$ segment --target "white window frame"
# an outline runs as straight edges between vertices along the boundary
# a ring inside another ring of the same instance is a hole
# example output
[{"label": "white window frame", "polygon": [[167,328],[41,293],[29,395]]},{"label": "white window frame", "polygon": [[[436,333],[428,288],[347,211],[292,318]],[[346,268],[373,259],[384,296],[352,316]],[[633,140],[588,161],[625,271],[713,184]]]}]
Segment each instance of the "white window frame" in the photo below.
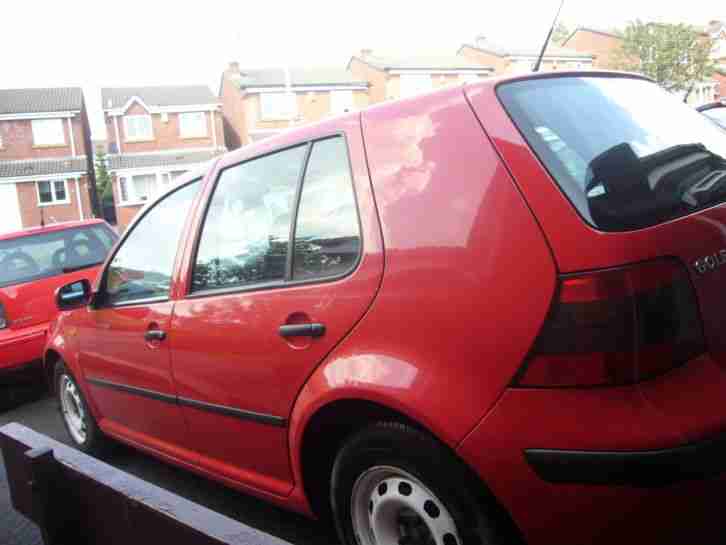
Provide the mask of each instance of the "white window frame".
[{"label": "white window frame", "polygon": [[[62,118],[52,118],[50,119],[35,119],[31,120],[31,126],[33,137],[33,145],[37,147],[58,147],[66,145],[65,130]],[[51,132],[48,127],[49,124],[56,125]],[[48,139],[48,135],[52,132],[52,137]],[[44,126],[45,124],[45,128],[40,128]]]},{"label": "white window frame", "polygon": [[353,90],[334,90],[330,92],[330,113],[333,115],[341,114],[355,110],[355,98]]},{"label": "white window frame", "polygon": [[[264,121],[284,120],[288,120],[296,118],[298,114],[297,95],[293,92],[269,92],[265,93],[260,93],[260,119]],[[279,109],[280,103],[276,104],[277,108],[272,107],[271,101],[273,97],[279,100],[288,100],[292,103],[283,105],[283,107]],[[269,103],[265,104],[266,100]]]},{"label": "white window frame", "polygon": [[[423,73],[413,73],[409,74],[403,73],[399,77],[399,93],[402,98],[414,96],[431,91],[434,87],[433,78],[431,74]],[[428,80],[428,85],[421,85],[424,80]]]},{"label": "white window frame", "polygon": [[[179,126],[179,133],[181,138],[203,138],[208,137],[209,133],[206,112],[202,111],[198,111],[196,112],[181,112],[178,114]],[[201,124],[194,123],[193,121],[190,127],[190,119],[194,116],[201,119]]]},{"label": "white window frame", "polygon": [[[143,205],[152,200],[158,195],[175,185],[176,178],[186,173],[196,166],[192,165],[188,168],[184,168],[188,165],[180,165],[179,167],[160,170],[143,170],[127,172],[123,174],[117,174],[116,176],[118,199],[118,206],[134,206]],[[141,199],[137,193],[134,178],[140,176],[155,176],[154,187],[146,197],[146,199]],[[126,186],[127,199],[123,199],[122,183]],[[178,173],[176,177],[172,173]]]},{"label": "white window frame", "polygon": [[[147,114],[135,114],[133,115],[126,115],[123,117],[124,125],[124,141],[129,142],[148,141],[154,139],[153,120],[151,115]],[[141,118],[148,119],[148,132],[141,136],[136,135],[132,137],[129,134],[129,120],[134,119],[139,119]]]},{"label": "white window frame", "polygon": [[[37,199],[37,205],[40,207],[53,206],[58,205],[71,204],[70,195],[68,188],[68,184],[66,179],[50,179],[48,180],[42,180],[35,182]],[[40,191],[40,183],[46,183],[47,181],[50,185],[52,201],[45,203],[41,202]],[[55,185],[58,181],[64,183],[64,189],[65,199],[61,200],[57,198],[57,193]]]}]

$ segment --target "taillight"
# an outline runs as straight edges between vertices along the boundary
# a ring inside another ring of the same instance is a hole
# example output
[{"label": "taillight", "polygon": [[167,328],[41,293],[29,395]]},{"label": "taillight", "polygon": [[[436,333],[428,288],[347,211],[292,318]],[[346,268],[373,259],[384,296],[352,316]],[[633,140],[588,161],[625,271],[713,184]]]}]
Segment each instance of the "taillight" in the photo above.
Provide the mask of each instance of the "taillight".
[{"label": "taillight", "polygon": [[637,382],[662,374],[687,362],[705,351],[705,344],[696,297],[686,269],[678,260],[665,259],[621,268],[561,276],[553,306],[526,362],[515,381],[515,385],[533,387],[580,387],[617,385]]},{"label": "taillight", "polygon": [[2,303],[0,303],[0,329],[3,329],[7,327],[7,321],[5,309]]}]

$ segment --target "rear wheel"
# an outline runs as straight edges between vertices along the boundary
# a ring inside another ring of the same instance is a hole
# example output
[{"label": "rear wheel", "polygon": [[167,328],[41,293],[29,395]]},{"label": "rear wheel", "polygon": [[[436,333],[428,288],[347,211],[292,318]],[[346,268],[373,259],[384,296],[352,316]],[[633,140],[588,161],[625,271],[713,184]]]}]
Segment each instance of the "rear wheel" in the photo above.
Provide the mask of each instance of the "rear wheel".
[{"label": "rear wheel", "polygon": [[74,377],[61,360],[56,364],[54,381],[59,409],[66,429],[77,448],[89,454],[97,455],[103,452],[107,445],[108,441],[99,428],[89,409],[84,396]]},{"label": "rear wheel", "polygon": [[479,501],[471,479],[463,465],[451,452],[426,433],[401,423],[389,422],[375,424],[352,437],[339,452],[334,465],[331,487],[331,500],[337,528],[344,545],[495,545],[503,542],[495,535],[492,520],[487,515],[485,506]]}]

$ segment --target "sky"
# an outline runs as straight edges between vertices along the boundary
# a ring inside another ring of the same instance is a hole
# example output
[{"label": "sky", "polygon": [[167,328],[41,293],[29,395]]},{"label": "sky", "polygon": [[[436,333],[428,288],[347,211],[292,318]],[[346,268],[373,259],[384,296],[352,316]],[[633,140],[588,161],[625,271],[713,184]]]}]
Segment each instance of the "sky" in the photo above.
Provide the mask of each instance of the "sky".
[{"label": "sky", "polygon": [[[327,65],[344,67],[351,55],[366,47],[381,55],[454,54],[460,45],[481,34],[504,45],[542,44],[560,0],[461,1],[391,0],[338,1],[304,0],[172,1],[160,0],[89,1],[81,0],[4,0],[0,38],[0,88],[82,86],[87,102],[94,140],[106,138],[100,106],[100,87],[206,83],[216,95],[221,72],[231,60],[238,60],[242,67]],[[605,28],[621,27],[635,19],[704,24],[712,19],[726,19],[726,4],[721,0],[692,0],[688,2],[653,0],[566,0],[560,18],[570,28],[581,25]]]}]

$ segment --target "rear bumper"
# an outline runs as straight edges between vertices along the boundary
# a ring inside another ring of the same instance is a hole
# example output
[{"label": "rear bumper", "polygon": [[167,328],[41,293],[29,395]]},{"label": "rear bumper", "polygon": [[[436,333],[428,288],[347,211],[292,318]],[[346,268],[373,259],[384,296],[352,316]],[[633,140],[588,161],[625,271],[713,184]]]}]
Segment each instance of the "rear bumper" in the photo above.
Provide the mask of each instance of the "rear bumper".
[{"label": "rear bumper", "polygon": [[18,330],[7,329],[0,331],[0,380],[10,376],[22,376],[27,372],[32,372],[32,368],[41,360],[46,339],[47,324],[46,323]]},{"label": "rear bumper", "polygon": [[659,487],[690,480],[712,478],[726,471],[726,433],[714,438],[672,448],[640,451],[603,451],[536,449],[526,449],[523,454],[530,466],[541,479],[549,483],[564,484],[626,485],[637,487]]}]

